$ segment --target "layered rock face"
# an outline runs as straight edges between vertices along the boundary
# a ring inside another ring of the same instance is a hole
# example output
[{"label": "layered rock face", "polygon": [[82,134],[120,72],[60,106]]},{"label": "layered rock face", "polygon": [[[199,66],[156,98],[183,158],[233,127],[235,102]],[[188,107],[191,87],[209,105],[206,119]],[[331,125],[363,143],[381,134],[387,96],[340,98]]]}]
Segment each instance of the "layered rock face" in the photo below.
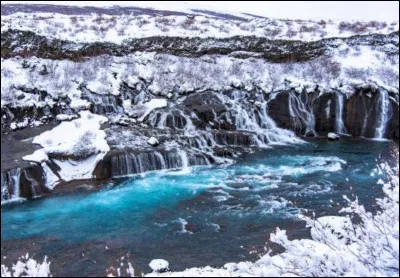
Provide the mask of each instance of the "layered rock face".
[{"label": "layered rock face", "polygon": [[[184,169],[191,166],[218,164],[231,162],[241,153],[276,145],[303,144],[304,137],[325,137],[332,132],[344,136],[399,140],[398,47],[398,34],[357,36],[340,39],[324,39],[311,42],[272,40],[256,37],[239,37],[222,39],[161,37],[133,39],[120,44],[104,43],[77,43],[56,39],[49,39],[31,32],[8,29],[2,36],[2,91],[1,120],[2,134],[13,138],[2,144],[2,168],[1,177],[2,203],[19,198],[32,198],[50,193],[55,186],[68,181],[81,179],[104,180],[164,169]],[[108,120],[100,121],[109,148],[96,149],[91,140],[97,136],[94,130],[84,134],[87,142],[79,145],[79,153],[56,150],[52,142],[41,141],[43,159],[39,160],[31,155],[27,162],[9,163],[15,159],[20,160],[28,154],[16,153],[13,159],[3,157],[3,149],[22,142],[31,146],[32,152],[39,147],[33,147],[34,137],[20,138],[16,135],[23,130],[36,130],[45,123],[54,126],[69,120],[77,131],[81,128],[82,111],[89,111],[87,122],[93,118],[92,114],[104,115]],[[87,171],[78,170],[85,164]],[[68,170],[76,174],[68,176]]]}]

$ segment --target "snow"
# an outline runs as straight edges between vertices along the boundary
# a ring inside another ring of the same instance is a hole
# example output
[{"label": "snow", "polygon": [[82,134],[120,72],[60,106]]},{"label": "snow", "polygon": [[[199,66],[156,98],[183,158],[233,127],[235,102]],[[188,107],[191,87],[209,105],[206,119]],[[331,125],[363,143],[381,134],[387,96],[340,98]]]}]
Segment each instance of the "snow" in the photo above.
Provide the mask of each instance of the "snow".
[{"label": "snow", "polygon": [[[106,140],[106,133],[100,129],[102,124],[108,121],[106,117],[92,114],[88,110],[79,112],[80,118],[69,122],[63,122],[56,127],[37,136],[33,139],[33,143],[41,145],[43,148],[36,151],[32,154],[23,157],[24,160],[40,163],[44,171],[46,179],[46,185],[49,189],[53,189],[59,182],[60,179],[67,181],[92,178],[92,174],[97,164],[105,155],[110,149]],[[45,163],[49,161],[49,156],[53,157],[52,162],[57,164],[59,171],[56,173]]]},{"label": "snow", "polygon": [[[354,21],[346,22],[330,20],[323,21],[303,20],[284,20],[265,18],[257,18],[241,14],[240,16],[246,20],[228,20],[224,18],[217,18],[206,14],[195,16],[194,20],[183,16],[125,15],[118,16],[104,15],[68,15],[48,13],[38,13],[32,14],[16,13],[1,17],[2,24],[1,28],[2,32],[12,29],[33,31],[44,36],[79,42],[91,42],[106,41],[121,44],[127,39],[160,36],[183,37],[214,37],[223,38],[235,36],[249,36],[266,37],[272,39],[283,39],[312,41],[324,38],[341,37],[348,37],[354,35],[377,33],[387,34],[399,30],[399,22],[358,22]],[[37,18],[44,18],[38,22]]]},{"label": "snow", "polygon": [[68,121],[78,118],[78,116],[76,115],[59,114],[58,114],[56,117],[57,120],[62,121]]},{"label": "snow", "polygon": [[[27,107],[62,106],[61,98],[67,97],[72,101],[69,105],[73,113],[88,109],[98,97],[106,96],[111,98],[116,95],[120,95],[120,85],[126,83],[140,92],[133,100],[122,97],[124,110],[129,116],[137,114],[141,121],[155,109],[167,107],[168,99],[198,91],[218,91],[240,87],[248,90],[259,89],[268,94],[281,90],[293,88],[298,92],[305,90],[309,92],[318,87],[321,92],[338,90],[347,95],[354,93],[360,86],[380,88],[397,94],[399,90],[398,75],[399,77],[398,57],[386,53],[384,49],[367,46],[358,47],[340,43],[339,48],[328,49],[328,56],[301,63],[269,63],[261,59],[239,59],[227,56],[206,55],[199,58],[178,57],[172,55],[138,52],[121,57],[102,56],[90,58],[82,62],[62,61],[33,58],[23,60],[31,67],[23,68],[18,58],[6,59],[1,64],[1,100],[2,107]],[[17,88],[26,88],[46,91],[47,95],[43,101],[39,101],[38,94],[23,93]],[[36,125],[27,118],[19,122],[13,122],[11,128],[16,129]],[[82,87],[77,86],[77,80],[95,92],[91,98],[85,98]],[[40,75],[38,71],[41,65],[46,65],[49,70],[55,69],[55,74]],[[17,95],[24,95],[24,99],[19,99]],[[66,119],[64,115],[58,118]],[[17,79],[15,83],[10,81]]]},{"label": "snow", "polygon": [[[78,90],[72,80],[81,79],[85,83],[93,82],[92,75],[99,80],[105,89],[95,93],[119,94],[115,90],[123,82],[131,82],[132,76],[139,76],[149,82],[149,90],[155,93],[170,97],[170,93],[177,89],[180,94],[190,93],[195,90],[212,90],[217,91],[227,87],[236,87],[240,86],[250,89],[258,87],[267,92],[284,88],[288,86],[294,88],[298,91],[305,89],[309,91],[317,87],[328,90],[333,88],[346,92],[353,92],[355,87],[363,85],[385,86],[398,93],[398,67],[378,49],[370,48],[364,49],[356,58],[364,61],[364,67],[359,69],[358,64],[348,63],[346,59],[353,59],[352,52],[348,53],[342,58],[339,50],[331,50],[332,60],[324,58],[318,58],[312,61],[292,64],[271,64],[262,60],[252,61],[223,56],[206,56],[196,59],[172,56],[170,55],[138,52],[124,57],[108,57],[108,62],[100,66],[104,58],[96,57],[81,63],[66,61],[54,61],[43,59],[38,59],[41,64],[52,64],[61,72],[68,73],[71,77],[64,85],[61,90],[72,99],[71,108],[80,109],[89,107],[90,103],[82,98],[82,92]],[[52,96],[60,96],[60,89],[55,87],[54,77],[48,76],[40,76],[37,71],[33,71],[29,68],[20,70],[16,59],[8,59],[2,67],[2,79],[8,79],[3,72],[31,76],[24,86],[32,88],[43,88]],[[2,86],[2,101],[17,107],[16,98],[13,92],[14,85],[6,81]],[[332,76],[331,65],[336,67],[335,62],[339,70],[336,76]],[[180,68],[180,71],[165,71],[164,69],[171,66]],[[117,73],[116,79],[107,77],[113,72]],[[131,86],[142,86],[137,79]],[[84,76],[79,73],[83,70],[88,73]],[[98,76],[107,76],[103,80]],[[27,102],[27,106],[34,104]],[[380,57],[373,59],[369,57]]]},{"label": "snow", "polygon": [[39,263],[33,259],[29,258],[29,254],[27,254],[20,258],[16,264],[11,267],[11,269],[1,264],[1,277],[50,277],[50,264],[45,256],[43,263]]},{"label": "snow", "polygon": [[150,262],[149,267],[155,272],[164,272],[168,270],[169,268],[169,263],[167,261],[160,259],[155,259]]},{"label": "snow", "polygon": [[139,118],[139,121],[143,121],[153,110],[167,107],[168,105],[168,101],[165,99],[153,99],[143,105],[145,107],[145,111],[143,115]]},{"label": "snow", "polygon": [[90,103],[89,101],[81,99],[73,99],[70,104],[70,107],[75,110],[78,111],[82,110],[89,109],[91,104]]},{"label": "snow", "polygon": [[97,163],[103,159],[106,153],[100,153],[98,154],[94,154],[88,157],[89,158],[82,159],[78,161],[69,159],[67,160],[60,160],[54,159],[54,162],[60,167],[60,171],[58,173],[62,179],[62,180],[67,181],[78,180],[89,179],[93,177],[92,175]]},{"label": "snow", "polygon": [[40,163],[45,162],[49,160],[49,158],[44,149],[42,149],[35,151],[33,154],[29,155],[23,157],[24,160],[29,161]]},{"label": "snow", "polygon": [[46,181],[45,185],[48,189],[53,190],[60,180],[58,176],[54,174],[54,173],[44,161],[41,165],[42,168],[45,174],[45,177]]},{"label": "snow", "polygon": [[100,130],[101,125],[109,120],[106,117],[93,114],[87,111],[83,111],[79,113],[81,118],[68,122],[63,122],[59,125],[50,131],[47,131],[34,138],[33,143],[41,145],[44,149],[43,151],[48,154],[56,154],[78,156],[87,156],[91,154],[101,153],[105,153],[109,151],[109,147],[106,140],[105,141],[106,136],[105,132]]},{"label": "snow", "polygon": [[328,133],[328,136],[327,136],[329,140],[339,140],[340,138],[340,136],[335,133]]},{"label": "snow", "polygon": [[158,139],[154,137],[152,137],[146,142],[150,145],[153,146],[157,146],[159,143]]}]

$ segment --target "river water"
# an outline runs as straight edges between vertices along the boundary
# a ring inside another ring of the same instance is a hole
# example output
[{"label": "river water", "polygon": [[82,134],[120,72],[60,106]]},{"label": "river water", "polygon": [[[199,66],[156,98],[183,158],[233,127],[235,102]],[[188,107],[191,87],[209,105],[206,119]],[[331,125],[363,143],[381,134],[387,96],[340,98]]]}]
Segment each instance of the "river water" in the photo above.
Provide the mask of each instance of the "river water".
[{"label": "river water", "polygon": [[[1,227],[2,262],[14,262],[17,257],[28,252],[38,260],[47,255],[52,263],[52,275],[104,275],[107,268],[118,265],[122,257],[131,261],[137,271],[146,273],[150,270],[147,265],[152,259],[161,258],[168,260],[173,270],[182,270],[188,267],[201,266],[221,266],[230,261],[256,260],[263,253],[270,234],[276,226],[287,230],[290,238],[309,238],[309,232],[297,216],[303,212],[315,212],[317,216],[337,214],[344,202],[342,196],[358,196],[361,202],[373,210],[374,199],[383,195],[377,180],[386,178],[374,170],[377,164],[386,161],[392,164],[399,163],[391,154],[395,143],[355,140],[334,142],[313,141],[308,144],[294,147],[275,147],[240,157],[236,163],[229,165],[188,168],[183,170],[154,172],[110,182],[97,190],[79,190],[26,202],[2,206]],[[276,246],[268,245],[275,251],[280,251]]]}]

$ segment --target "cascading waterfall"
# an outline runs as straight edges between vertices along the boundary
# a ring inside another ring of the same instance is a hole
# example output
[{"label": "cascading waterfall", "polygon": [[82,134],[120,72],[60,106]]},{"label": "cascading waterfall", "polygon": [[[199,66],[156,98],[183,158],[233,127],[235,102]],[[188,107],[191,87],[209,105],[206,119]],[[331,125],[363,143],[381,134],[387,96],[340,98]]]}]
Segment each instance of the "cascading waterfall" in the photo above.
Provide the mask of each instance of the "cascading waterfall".
[{"label": "cascading waterfall", "polygon": [[182,174],[183,173],[188,173],[190,172],[189,163],[189,159],[187,154],[186,151],[182,150],[179,150],[178,153],[180,157],[181,161]]},{"label": "cascading waterfall", "polygon": [[[204,124],[204,119],[194,110],[187,109],[186,106],[171,106],[166,109],[156,111],[150,114],[146,123],[153,127],[155,132],[151,136],[157,136],[158,130],[168,131],[169,136],[175,136],[177,142],[164,146],[168,147],[163,151],[145,149],[141,151],[126,151],[111,156],[111,177],[118,177],[143,173],[149,171],[168,169],[184,169],[180,172],[189,172],[191,166],[202,165],[208,165],[212,163],[225,163],[229,161],[228,157],[234,155],[243,148],[268,148],[270,144],[293,144],[304,143],[292,131],[279,128],[274,121],[268,114],[268,103],[263,93],[259,92],[253,101],[249,101],[247,93],[236,91],[230,95],[220,94],[212,94],[220,107],[225,105],[226,111],[219,112],[211,106],[207,112],[211,120],[203,125],[198,126],[198,122]],[[214,126],[227,126],[227,129],[214,128]]]},{"label": "cascading waterfall", "polygon": [[336,93],[336,101],[337,99],[336,106],[336,110],[335,112],[336,116],[335,127],[335,131],[339,134],[347,134],[347,131],[344,125],[343,120],[344,99],[344,98],[342,93]]},{"label": "cascading waterfall", "polygon": [[314,135],[316,135],[315,128],[315,117],[312,111],[307,108],[306,104],[308,100],[308,96],[309,95],[305,94],[306,100],[303,102],[299,95],[294,92],[290,92],[289,97],[289,111],[293,121],[296,129],[303,129],[303,124],[306,128],[304,136],[310,133],[310,132]]},{"label": "cascading waterfall", "polygon": [[112,95],[107,95],[95,94],[88,91],[84,91],[83,98],[87,100],[93,104],[92,109],[95,114],[101,114],[116,113],[120,110],[119,109],[117,102],[116,97]]},{"label": "cascading waterfall", "polygon": [[[256,99],[251,102],[248,99],[248,93],[237,90],[228,95],[222,94],[212,94],[220,103],[226,107],[226,111],[222,113],[218,114],[214,109],[210,109],[209,112],[214,120],[206,125],[204,129],[198,128],[194,125],[194,121],[199,122],[203,122],[193,110],[188,115],[184,108],[171,107],[163,111],[157,111],[149,116],[148,122],[151,126],[162,130],[169,129],[174,130],[174,134],[179,134],[179,142],[185,144],[201,153],[213,158],[214,162],[220,159],[214,155],[214,148],[235,147],[253,147],[266,148],[271,144],[294,144],[303,142],[291,131],[278,128],[275,122],[268,114],[268,102],[265,98],[264,94],[260,92],[256,95]],[[219,129],[219,131],[213,128],[214,124],[231,126],[231,129],[224,130]]]},{"label": "cascading waterfall", "polygon": [[382,90],[380,94],[378,107],[380,108],[378,114],[377,112],[378,117],[376,122],[376,126],[375,139],[380,140],[384,139],[386,133],[387,123],[390,117],[391,111],[389,96],[389,94],[386,90]]},{"label": "cascading waterfall", "polygon": [[303,142],[297,138],[294,132],[277,127],[276,123],[274,121],[268,114],[268,102],[264,100],[261,105],[259,112],[260,126],[264,131],[261,136],[265,136],[266,140],[263,141],[273,145],[282,144],[297,144]]},{"label": "cascading waterfall", "polygon": [[20,183],[21,171],[20,167],[15,169],[1,173],[1,202],[2,204],[6,202],[15,201],[20,199]]},{"label": "cascading waterfall", "polygon": [[209,165],[210,162],[206,156],[202,154],[195,154],[197,153],[190,154],[190,160],[188,153],[182,150],[173,150],[165,152],[154,151],[140,152],[141,153],[127,152],[112,156],[111,161],[111,177],[121,177],[130,175],[139,174],[150,171],[172,169],[183,169],[186,171],[190,170],[190,166],[201,165]]},{"label": "cascading waterfall", "polygon": [[259,95],[259,101],[255,104],[255,108],[249,109],[240,104],[240,98],[237,96],[243,97],[243,94],[232,94],[233,98],[231,99],[225,96],[217,95],[222,102],[230,104],[234,109],[224,114],[227,122],[235,124],[236,129],[247,132],[255,133],[254,138],[253,136],[254,146],[263,148],[267,148],[269,144],[292,144],[301,143],[302,141],[291,131],[279,128],[277,126],[273,119],[268,114],[268,101],[265,99],[263,94]]},{"label": "cascading waterfall", "polygon": [[158,162],[159,161],[161,165],[161,169],[166,169],[167,167],[167,166],[163,157],[159,152],[154,152],[154,155],[158,158]]},{"label": "cascading waterfall", "polygon": [[25,170],[23,170],[24,175],[25,177],[29,182],[31,190],[31,193],[32,197],[39,197],[41,193],[39,186],[39,183],[30,175],[29,171]]}]

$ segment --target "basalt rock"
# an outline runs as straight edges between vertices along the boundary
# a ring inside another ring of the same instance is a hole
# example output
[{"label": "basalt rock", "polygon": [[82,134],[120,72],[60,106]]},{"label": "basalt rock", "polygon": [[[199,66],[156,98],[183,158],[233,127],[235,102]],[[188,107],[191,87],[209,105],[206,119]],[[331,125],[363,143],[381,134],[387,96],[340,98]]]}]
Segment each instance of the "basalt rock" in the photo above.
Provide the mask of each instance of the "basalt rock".
[{"label": "basalt rock", "polygon": [[37,164],[31,164],[21,168],[17,168],[1,171],[1,202],[3,202],[11,199],[22,198],[28,199],[40,196],[50,192],[44,185],[45,183],[45,178],[42,167]]}]

